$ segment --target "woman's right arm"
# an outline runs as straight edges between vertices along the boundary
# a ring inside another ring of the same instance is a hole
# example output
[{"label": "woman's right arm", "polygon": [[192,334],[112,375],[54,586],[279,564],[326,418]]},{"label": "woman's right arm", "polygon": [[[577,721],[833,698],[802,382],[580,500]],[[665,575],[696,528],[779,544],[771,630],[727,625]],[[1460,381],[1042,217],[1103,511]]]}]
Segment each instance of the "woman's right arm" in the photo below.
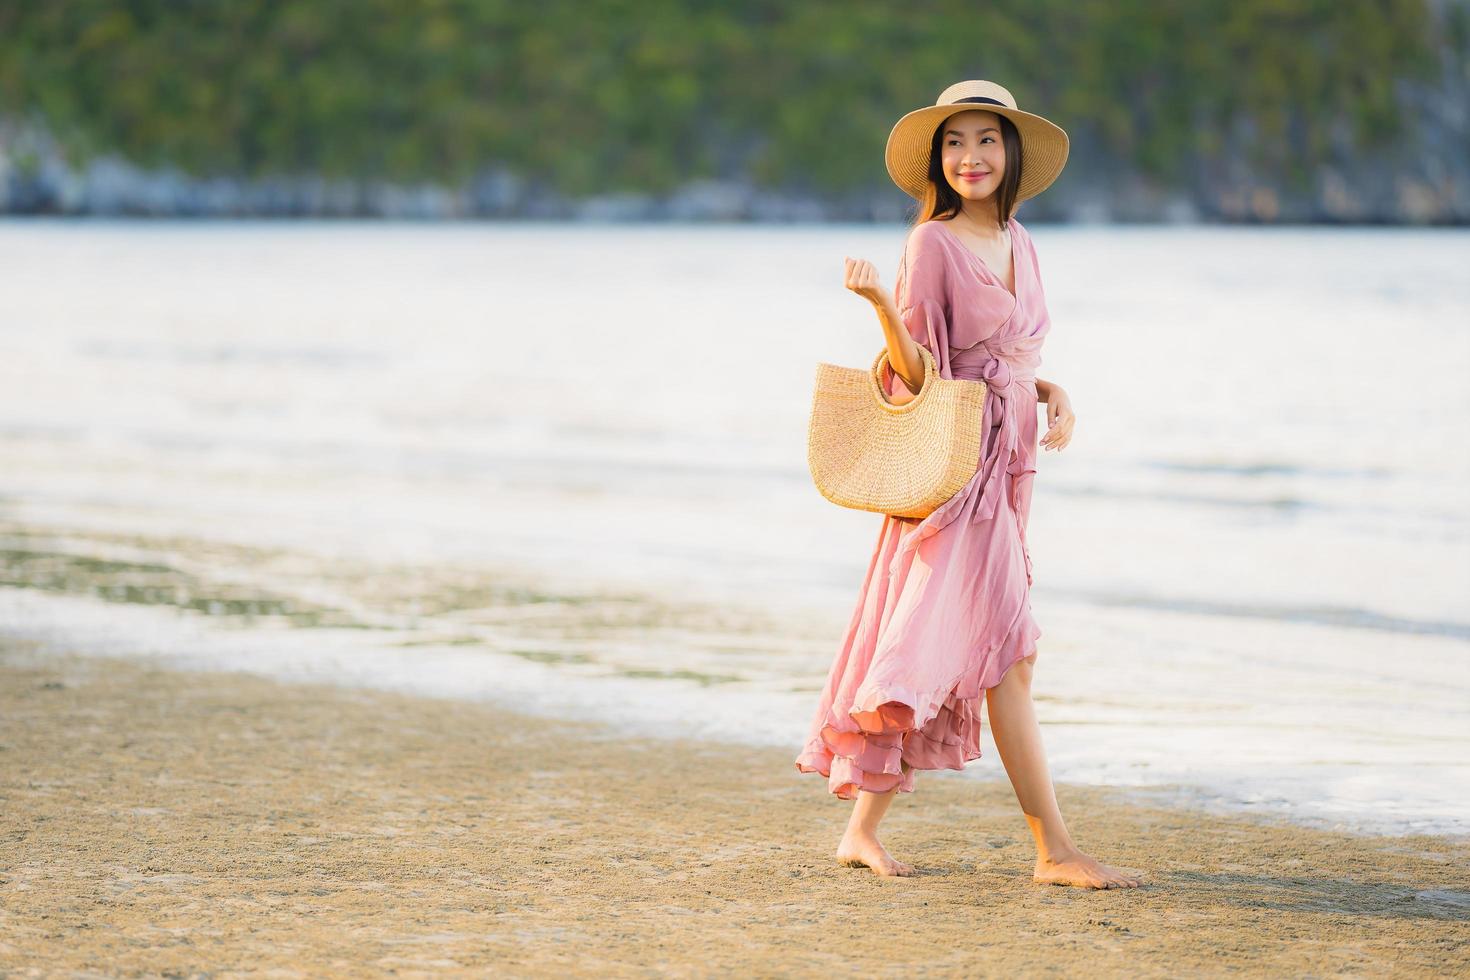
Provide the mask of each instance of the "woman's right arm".
[{"label": "woman's right arm", "polygon": [[881,324],[888,350],[890,366],[906,390],[898,388],[888,393],[890,403],[901,405],[913,399],[924,383],[926,370],[925,364],[917,343],[913,340],[899,314],[892,296],[885,289],[882,299],[874,303]]},{"label": "woman's right arm", "polygon": [[925,376],[925,365],[917,343],[911,336],[897,309],[893,295],[879,282],[876,268],[866,260],[846,258],[846,287],[870,301],[878,315],[888,352],[889,365],[908,390],[889,392],[892,404],[903,404],[911,400],[922,386]]}]

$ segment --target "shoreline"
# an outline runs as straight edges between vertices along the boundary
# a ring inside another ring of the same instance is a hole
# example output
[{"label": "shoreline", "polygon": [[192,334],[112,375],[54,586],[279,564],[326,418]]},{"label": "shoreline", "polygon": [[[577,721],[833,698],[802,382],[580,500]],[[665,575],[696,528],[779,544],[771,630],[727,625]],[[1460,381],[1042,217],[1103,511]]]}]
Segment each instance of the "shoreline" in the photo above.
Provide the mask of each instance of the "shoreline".
[{"label": "shoreline", "polygon": [[[747,746],[754,751],[789,748],[820,688],[784,693],[773,703],[769,689],[730,691],[715,685],[686,687],[676,695],[646,684],[636,670],[589,676],[559,673],[536,641],[510,647],[517,656],[485,658],[456,644],[453,632],[412,631],[410,639],[379,644],[354,632],[292,630],[264,639],[246,631],[184,632],[172,612],[131,605],[94,604],[76,596],[57,596],[22,588],[0,595],[0,616],[28,626],[0,633],[0,644],[33,642],[83,656],[146,663],[162,669],[189,672],[242,672],[287,684],[314,684],[392,692],[414,697],[514,706],[545,721],[598,713],[610,732],[665,741],[694,738],[717,744]],[[1331,773],[1284,792],[1283,777],[1264,766],[1258,751],[1256,774],[1223,781],[1176,763],[1170,778],[1104,780],[1094,771],[1079,776],[1057,764],[1053,766],[1053,780],[1112,794],[1112,799],[1221,816],[1235,816],[1354,836],[1394,838],[1420,834],[1470,844],[1464,820],[1444,809],[1416,808],[1384,786],[1373,800],[1357,794],[1358,806],[1378,805],[1377,812],[1329,807],[1313,788],[1330,790]],[[1003,766],[987,733],[984,758],[955,776],[971,781],[1006,781]],[[1047,732],[1055,763],[1073,747],[1055,733]],[[1038,691],[1038,700],[1058,701],[1059,694]],[[1395,801],[1392,815],[1383,811],[1385,800]],[[1181,771],[1202,778],[1179,779]]]},{"label": "shoreline", "polygon": [[1270,973],[1380,972],[1425,976],[1470,971],[1470,843],[1426,835],[1387,838],[1323,831],[1130,802],[1127,791],[1059,784],[1056,791],[1078,845],[1104,860],[1145,870],[1140,888],[1100,891],[1031,883],[1034,850],[1008,784],[932,774],[888,812],[882,839],[917,871],[903,880],[837,867],[832,854],[850,808],[794,769],[785,751],[627,737],[586,719],[559,723],[482,704],[227,673],[180,671],[138,661],[51,653],[36,644],[0,639],[0,793],[7,826],[0,849],[0,960],[24,970],[170,971],[268,969],[314,974],[352,967],[401,970],[508,967],[524,973],[850,969],[855,956],[949,976],[994,969],[1080,969],[1162,975],[1228,969]]}]

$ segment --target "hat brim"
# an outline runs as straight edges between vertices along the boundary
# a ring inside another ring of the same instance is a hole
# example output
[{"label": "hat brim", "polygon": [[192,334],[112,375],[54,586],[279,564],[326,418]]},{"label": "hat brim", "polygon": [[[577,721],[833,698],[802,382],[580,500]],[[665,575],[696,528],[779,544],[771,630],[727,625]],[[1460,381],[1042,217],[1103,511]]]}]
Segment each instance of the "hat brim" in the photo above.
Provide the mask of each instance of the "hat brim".
[{"label": "hat brim", "polygon": [[928,172],[933,133],[943,120],[960,112],[975,110],[991,112],[1009,118],[1018,130],[1023,150],[1022,175],[1016,198],[1018,202],[1036,196],[1052,184],[1064,168],[1069,152],[1069,138],[1063,129],[1044,117],[1018,109],[992,104],[956,103],[922,107],[906,114],[897,122],[890,133],[885,150],[885,162],[890,176],[898,187],[915,199],[922,199],[929,180]]}]

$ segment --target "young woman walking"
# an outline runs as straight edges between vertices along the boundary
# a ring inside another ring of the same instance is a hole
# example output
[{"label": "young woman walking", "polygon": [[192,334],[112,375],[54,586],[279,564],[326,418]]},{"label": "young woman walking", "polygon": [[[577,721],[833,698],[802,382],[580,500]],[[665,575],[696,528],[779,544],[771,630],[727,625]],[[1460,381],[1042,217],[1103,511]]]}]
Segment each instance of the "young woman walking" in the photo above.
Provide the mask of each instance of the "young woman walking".
[{"label": "young woman walking", "polygon": [[1035,376],[1049,322],[1036,251],[1025,228],[1012,216],[1016,205],[1048,188],[1064,167],[1070,141],[1060,126],[1019,108],[1008,89],[987,81],[965,81],[946,88],[935,104],[907,113],[890,132],[885,157],[894,182],[919,202],[918,219],[908,236],[893,296],[883,287],[871,262],[846,259],[845,286],[874,304],[888,347],[885,388],[894,403],[905,403],[924,385],[925,363],[916,345],[928,347],[941,376],[987,383],[985,439],[979,469],[963,489],[923,520],[885,516],[848,629],[833,664],[796,768],[828,777],[829,792],[856,803],[835,856],[845,866],[866,866],[879,875],[910,875],[913,867],[890,856],[877,837],[877,826],[896,793],[914,790],[914,770],[959,769],[980,756],[981,702],[987,703],[994,739],[1037,847],[1035,881],[1099,888],[1136,886],[1142,878],[1099,862],[1073,844],[1057,805],[1030,693],[1039,630],[1028,603],[1033,568],[1025,539],[1038,441],[1037,404],[1047,404],[1048,430],[1040,445],[1058,451],[1069,443],[1075,419],[1065,390]]}]

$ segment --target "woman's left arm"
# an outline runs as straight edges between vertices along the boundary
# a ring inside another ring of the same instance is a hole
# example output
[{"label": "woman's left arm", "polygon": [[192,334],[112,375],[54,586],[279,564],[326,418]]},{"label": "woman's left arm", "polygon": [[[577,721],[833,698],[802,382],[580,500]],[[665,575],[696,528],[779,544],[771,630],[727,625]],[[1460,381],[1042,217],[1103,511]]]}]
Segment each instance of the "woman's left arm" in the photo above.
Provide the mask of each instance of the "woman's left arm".
[{"label": "woman's left arm", "polygon": [[1062,449],[1069,443],[1075,422],[1069,397],[1061,386],[1038,378],[1036,384],[1039,401],[1047,404],[1048,432],[1040,439],[1041,449]]}]

